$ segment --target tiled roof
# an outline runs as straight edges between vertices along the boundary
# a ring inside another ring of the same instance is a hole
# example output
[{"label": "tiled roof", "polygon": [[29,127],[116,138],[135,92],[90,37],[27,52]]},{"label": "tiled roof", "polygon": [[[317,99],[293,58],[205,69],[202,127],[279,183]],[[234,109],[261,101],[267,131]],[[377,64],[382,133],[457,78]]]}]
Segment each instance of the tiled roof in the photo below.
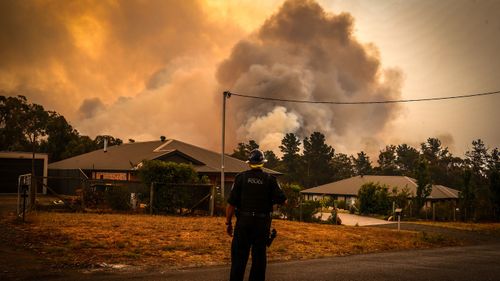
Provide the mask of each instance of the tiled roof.
[{"label": "tiled roof", "polygon": [[[91,152],[49,164],[49,169],[71,169],[94,170],[105,170],[116,171],[133,170],[140,163],[144,160],[151,160],[161,158],[177,152],[182,155],[187,156],[188,160],[192,159],[193,166],[197,172],[202,172],[207,173],[214,172],[220,172],[221,158],[221,154],[199,147],[173,139],[163,141],[138,142],[122,144],[108,147],[106,152],[101,149]],[[247,163],[238,159],[226,155],[225,160],[225,172],[230,173],[238,173],[248,169]],[[280,173],[268,169],[264,169],[268,172],[275,174]]]},{"label": "tiled roof", "polygon": [[[402,176],[381,176],[366,175],[362,176],[358,176],[326,184],[301,191],[301,193],[308,194],[323,194],[346,195],[357,196],[359,190],[363,184],[371,182],[387,186],[390,190],[394,187],[398,187],[399,191],[406,187],[407,187],[412,195],[416,194],[417,186],[417,181],[413,178]],[[443,199],[452,198],[457,199],[459,191],[440,185],[433,185],[432,191],[428,199]]]}]

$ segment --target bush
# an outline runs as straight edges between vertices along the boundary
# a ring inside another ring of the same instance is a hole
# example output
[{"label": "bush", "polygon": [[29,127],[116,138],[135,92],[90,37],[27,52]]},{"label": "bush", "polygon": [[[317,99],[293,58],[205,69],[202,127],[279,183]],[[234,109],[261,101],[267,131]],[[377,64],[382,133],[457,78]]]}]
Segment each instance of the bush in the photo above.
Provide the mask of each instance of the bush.
[{"label": "bush", "polygon": [[453,212],[455,207],[454,206],[451,202],[437,202],[439,203],[435,203],[434,207],[435,215],[435,219],[438,220],[445,221],[449,221],[453,220]]},{"label": "bush", "polygon": [[339,200],[341,201],[336,201],[336,204],[337,208],[346,210],[348,209],[347,204],[348,203],[344,200]]},{"label": "bush", "polygon": [[144,161],[142,166],[139,170],[139,175],[143,182],[149,187],[152,183],[154,187],[154,194],[153,209],[155,212],[168,213],[181,213],[183,209],[190,208],[195,204],[209,192],[204,188],[200,188],[200,186],[190,186],[190,184],[196,184],[209,182],[208,177],[199,178],[197,173],[191,165],[182,163],[166,162],[158,160],[152,160],[148,161]]},{"label": "bush", "polygon": [[358,193],[359,203],[359,209],[360,213],[365,214],[381,214],[386,215],[391,208],[391,203],[389,197],[388,188],[384,186],[370,182],[363,185],[360,189]]},{"label": "bush", "polygon": [[321,205],[319,201],[305,201],[301,203],[302,207],[298,209],[298,214],[300,218],[300,209],[302,210],[302,221],[306,222],[310,222],[317,221],[320,219],[314,217],[314,215],[318,213],[321,207]]},{"label": "bush", "polygon": [[328,222],[336,225],[340,225],[343,223],[338,215],[338,210],[337,208],[333,208],[331,212],[331,216],[328,221]]},{"label": "bush", "polygon": [[293,184],[283,184],[281,187],[287,198],[287,204],[279,207],[281,212],[286,216],[288,220],[299,220],[300,216],[299,211],[299,204],[300,192],[301,188],[299,185]]},{"label": "bush", "polygon": [[122,211],[126,211],[131,209],[130,200],[130,193],[125,187],[115,186],[105,191],[105,199],[110,208],[114,210]]}]

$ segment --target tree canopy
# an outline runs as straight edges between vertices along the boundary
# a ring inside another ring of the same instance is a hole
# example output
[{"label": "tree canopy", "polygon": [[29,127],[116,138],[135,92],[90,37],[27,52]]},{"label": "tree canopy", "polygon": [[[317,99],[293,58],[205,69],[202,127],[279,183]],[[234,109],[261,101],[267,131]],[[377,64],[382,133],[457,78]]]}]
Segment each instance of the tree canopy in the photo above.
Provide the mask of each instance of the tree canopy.
[{"label": "tree canopy", "polygon": [[118,145],[122,143],[121,139],[111,136],[98,136],[93,140],[86,136],[80,135],[78,131],[71,126],[64,117],[56,112],[45,110],[42,105],[31,103],[23,96],[12,97],[10,96],[0,96],[0,150],[11,151],[30,151],[48,153],[50,162],[57,161],[101,148],[103,144],[104,139],[108,139],[108,145]]}]

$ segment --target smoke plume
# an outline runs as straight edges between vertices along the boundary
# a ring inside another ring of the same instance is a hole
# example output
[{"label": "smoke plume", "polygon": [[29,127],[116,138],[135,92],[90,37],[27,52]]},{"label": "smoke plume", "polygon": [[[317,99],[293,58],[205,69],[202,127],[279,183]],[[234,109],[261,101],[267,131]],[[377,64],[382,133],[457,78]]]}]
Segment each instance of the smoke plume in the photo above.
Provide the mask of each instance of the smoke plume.
[{"label": "smoke plume", "polygon": [[[123,139],[150,140],[163,135],[215,149],[220,145],[220,109],[222,90],[252,95],[291,99],[348,101],[394,99],[400,96],[401,72],[382,68],[377,50],[373,45],[359,43],[353,35],[354,19],[348,14],[330,14],[314,1],[287,1],[270,16],[268,10],[274,9],[275,2],[268,1],[256,6],[253,1],[224,2],[212,1],[140,1],[88,0],[84,1],[0,1],[0,91],[12,95],[26,95],[31,102],[39,103],[64,115],[77,130],[86,135],[110,134]],[[322,131],[338,151],[354,152],[363,149],[377,150],[385,145],[381,140],[389,122],[398,111],[396,105],[355,106],[313,105],[258,101],[233,97],[228,102],[227,146],[232,148],[239,142],[254,139],[265,149],[277,150],[283,135],[291,131],[304,137],[315,131]]]},{"label": "smoke plume", "polygon": [[225,22],[226,18],[219,16],[218,10],[223,10],[224,4],[218,5],[215,10],[201,1],[128,1],[100,0],[76,1],[0,1],[0,90],[10,95],[24,95],[32,102],[42,104],[47,109],[61,113],[83,134],[91,135],[108,134],[125,139],[147,140],[156,139],[163,135],[214,148],[220,141],[218,103],[213,99],[216,83],[213,77],[217,63],[243,33],[238,25]]},{"label": "smoke plume", "polygon": [[[375,46],[361,43],[353,36],[354,20],[348,13],[334,14],[325,12],[322,7],[313,1],[290,0],[285,2],[277,12],[265,21],[263,25],[255,33],[240,41],[234,46],[229,57],[220,64],[217,73],[217,78],[221,88],[238,93],[263,97],[316,101],[354,101],[391,100],[400,98],[402,75],[398,70],[382,68],[379,55]],[[292,132],[304,137],[315,131],[323,132],[332,146],[352,151],[363,149],[374,152],[380,148],[379,138],[390,121],[398,112],[398,106],[393,104],[355,106],[349,105],[301,104],[246,99],[235,97],[228,101],[231,105],[234,118],[231,123],[237,131],[239,139],[254,139],[265,149],[277,149],[283,135]]]}]

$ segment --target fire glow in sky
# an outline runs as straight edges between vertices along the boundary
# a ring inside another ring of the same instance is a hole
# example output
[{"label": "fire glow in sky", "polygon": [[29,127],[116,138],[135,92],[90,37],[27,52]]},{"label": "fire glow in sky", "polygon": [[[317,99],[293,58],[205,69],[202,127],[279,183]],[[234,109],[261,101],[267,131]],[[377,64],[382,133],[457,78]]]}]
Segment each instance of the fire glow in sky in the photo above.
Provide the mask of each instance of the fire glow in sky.
[{"label": "fire glow in sky", "polygon": [[[0,1],[0,91],[8,95],[25,95],[31,101],[63,114],[80,133],[89,135],[108,134],[127,140],[131,138],[137,141],[156,140],[162,135],[216,150],[220,149],[221,92],[228,90],[249,95],[308,100],[357,101],[420,98],[459,95],[500,90],[500,1],[297,1],[32,1]],[[499,114],[500,96],[462,100],[413,104],[348,106],[291,104],[250,100],[235,97],[228,100],[228,149],[254,138],[265,149],[277,149],[284,134],[292,132],[304,137],[315,131],[324,132],[329,143],[339,152],[354,153],[363,150],[374,154],[387,145],[405,142],[416,147],[428,137],[437,137],[455,153],[460,154],[468,149],[473,139],[481,138],[490,146],[500,146]]]}]

